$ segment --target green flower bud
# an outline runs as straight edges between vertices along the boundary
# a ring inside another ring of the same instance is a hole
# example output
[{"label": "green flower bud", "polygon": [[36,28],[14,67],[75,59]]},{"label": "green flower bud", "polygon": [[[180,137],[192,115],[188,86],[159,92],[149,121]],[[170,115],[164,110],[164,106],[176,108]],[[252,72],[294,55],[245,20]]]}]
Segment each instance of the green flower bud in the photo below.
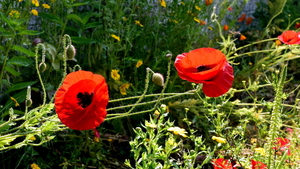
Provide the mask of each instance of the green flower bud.
[{"label": "green flower bud", "polygon": [[42,74],[45,70],[46,70],[47,66],[44,62],[41,62],[39,65],[39,69]]},{"label": "green flower bud", "polygon": [[72,60],[75,56],[76,54],[76,50],[74,46],[72,45],[68,45],[66,51],[66,56],[68,60]]},{"label": "green flower bud", "polygon": [[156,84],[163,87],[164,85],[164,78],[162,74],[158,73],[154,73],[152,77],[152,81]]}]

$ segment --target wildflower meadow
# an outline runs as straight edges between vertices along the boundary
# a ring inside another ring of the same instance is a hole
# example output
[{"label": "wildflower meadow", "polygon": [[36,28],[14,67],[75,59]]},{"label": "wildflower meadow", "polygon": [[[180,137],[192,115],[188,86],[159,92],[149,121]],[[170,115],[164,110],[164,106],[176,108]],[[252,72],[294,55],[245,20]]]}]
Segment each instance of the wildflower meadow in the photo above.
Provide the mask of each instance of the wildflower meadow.
[{"label": "wildflower meadow", "polygon": [[0,169],[51,169],[55,168],[106,169],[232,169],[300,169],[300,92],[299,88],[300,80],[300,2],[295,0],[104,0],[0,0],[0,88]]}]

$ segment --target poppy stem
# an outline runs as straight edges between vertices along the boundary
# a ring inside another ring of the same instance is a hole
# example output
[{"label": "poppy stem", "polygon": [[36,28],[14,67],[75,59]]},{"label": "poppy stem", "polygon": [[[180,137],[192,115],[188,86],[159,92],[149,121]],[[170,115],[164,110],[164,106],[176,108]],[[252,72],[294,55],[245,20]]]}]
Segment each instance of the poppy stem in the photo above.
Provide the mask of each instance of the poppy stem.
[{"label": "poppy stem", "polygon": [[43,62],[45,57],[46,49],[43,43],[39,43],[36,45],[35,52],[35,56],[36,68],[39,80],[40,81],[43,92],[43,105],[47,104],[46,103],[46,92],[43,82],[43,80],[42,80],[39,68],[38,59],[38,53],[40,45],[42,48],[42,62]]}]

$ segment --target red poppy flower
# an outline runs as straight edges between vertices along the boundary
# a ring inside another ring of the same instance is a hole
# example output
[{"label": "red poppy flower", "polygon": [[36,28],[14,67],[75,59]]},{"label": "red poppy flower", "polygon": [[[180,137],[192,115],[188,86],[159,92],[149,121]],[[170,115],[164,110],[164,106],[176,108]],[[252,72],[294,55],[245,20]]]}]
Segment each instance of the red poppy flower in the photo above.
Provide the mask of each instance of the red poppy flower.
[{"label": "red poppy flower", "polygon": [[179,77],[184,80],[196,83],[203,83],[203,91],[206,96],[213,97],[217,97],[226,93],[230,88],[232,84],[234,77],[233,73],[233,69],[226,59],[226,56],[220,51],[216,49],[212,48],[199,48],[201,49],[196,49],[189,52],[181,54],[176,57],[175,64],[175,68],[177,69]]},{"label": "red poppy flower", "polygon": [[67,75],[62,85],[58,90],[55,97],[55,106],[56,112],[61,122],[70,128],[76,130],[85,130],[94,129],[101,124],[104,120],[107,114],[106,109],[108,102],[109,97],[108,92],[108,87],[105,80],[103,76],[95,74],[91,72],[85,71],[80,70]]},{"label": "red poppy flower", "polygon": [[251,163],[252,169],[268,169],[267,165],[266,165],[263,163],[258,161],[252,160],[251,159]]},{"label": "red poppy flower", "polygon": [[253,19],[252,17],[248,17],[246,20],[246,25],[248,25],[252,23]]},{"label": "red poppy flower", "polygon": [[297,29],[300,28],[300,23],[298,21],[295,25],[296,30]]},{"label": "red poppy flower", "polygon": [[282,42],[286,44],[292,45],[293,44],[300,44],[300,33],[294,32],[296,31],[289,30],[284,32],[279,36],[278,35],[278,39]]},{"label": "red poppy flower", "polygon": [[223,30],[227,31],[229,28],[229,26],[228,25],[224,25],[223,28]]},{"label": "red poppy flower", "polygon": [[241,22],[245,20],[246,18],[246,14],[242,14],[242,15],[238,20],[238,22]]},{"label": "red poppy flower", "polygon": [[228,7],[227,10],[232,11],[233,11],[233,8],[232,7]]},{"label": "red poppy flower", "polygon": [[213,2],[213,0],[205,0],[205,2],[206,6],[211,5]]},{"label": "red poppy flower", "polygon": [[214,169],[236,169],[236,167],[233,167],[229,160],[221,158],[217,158],[219,159],[213,159],[212,162]]},{"label": "red poppy flower", "polygon": [[273,149],[282,151],[283,152],[287,151],[287,155],[291,155],[290,148],[289,150],[290,144],[290,140],[286,138],[277,138],[277,142],[274,144],[277,146],[273,147]]}]

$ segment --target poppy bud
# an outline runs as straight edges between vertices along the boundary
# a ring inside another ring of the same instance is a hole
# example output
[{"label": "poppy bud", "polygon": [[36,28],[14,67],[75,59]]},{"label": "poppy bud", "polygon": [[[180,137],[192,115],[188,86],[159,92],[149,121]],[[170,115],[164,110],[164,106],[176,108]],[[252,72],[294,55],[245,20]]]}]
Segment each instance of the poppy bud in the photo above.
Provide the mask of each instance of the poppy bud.
[{"label": "poppy bud", "polygon": [[158,73],[154,73],[152,77],[152,81],[156,84],[163,87],[164,85],[164,78],[162,74]]},{"label": "poppy bud", "polygon": [[76,50],[74,46],[72,45],[68,45],[66,51],[66,55],[67,59],[71,60],[75,57],[76,53]]},{"label": "poppy bud", "polygon": [[40,38],[35,38],[33,42],[32,41],[32,45],[36,46],[36,45],[40,43],[44,43],[44,40]]},{"label": "poppy bud", "polygon": [[44,62],[41,62],[38,67],[39,67],[40,72],[42,73],[46,70],[47,66]]},{"label": "poppy bud", "polygon": [[33,103],[31,99],[29,99],[25,101],[27,107],[30,107],[32,104]]}]

